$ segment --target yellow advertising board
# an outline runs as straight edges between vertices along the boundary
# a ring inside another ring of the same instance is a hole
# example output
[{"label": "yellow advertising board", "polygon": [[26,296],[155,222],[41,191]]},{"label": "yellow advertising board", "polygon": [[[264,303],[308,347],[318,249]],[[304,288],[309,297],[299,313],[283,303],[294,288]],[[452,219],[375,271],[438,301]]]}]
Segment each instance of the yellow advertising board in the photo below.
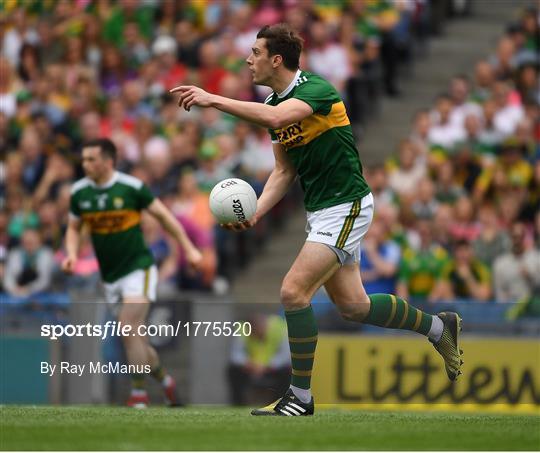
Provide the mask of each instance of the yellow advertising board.
[{"label": "yellow advertising board", "polygon": [[345,405],[374,408],[399,407],[410,409],[440,408],[445,409],[502,410],[540,412],[540,343],[531,339],[473,338],[461,340],[464,356],[463,375],[454,383],[449,381],[444,370],[442,359],[427,340],[421,338],[339,335],[319,335],[312,387],[318,404]]}]

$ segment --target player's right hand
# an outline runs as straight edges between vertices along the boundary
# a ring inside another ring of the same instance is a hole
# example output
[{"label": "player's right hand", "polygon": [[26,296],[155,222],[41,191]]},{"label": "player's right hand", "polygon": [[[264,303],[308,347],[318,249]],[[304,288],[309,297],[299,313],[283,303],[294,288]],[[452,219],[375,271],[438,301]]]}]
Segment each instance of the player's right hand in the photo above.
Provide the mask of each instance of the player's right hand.
[{"label": "player's right hand", "polygon": [[62,261],[62,265],[61,265],[63,272],[70,274],[74,272],[74,267],[77,261],[76,257],[72,257],[68,256]]},{"label": "player's right hand", "polygon": [[241,232],[253,227],[254,227],[257,222],[257,219],[255,215],[252,219],[242,222],[230,223],[220,224],[220,226],[228,230],[236,232]]}]

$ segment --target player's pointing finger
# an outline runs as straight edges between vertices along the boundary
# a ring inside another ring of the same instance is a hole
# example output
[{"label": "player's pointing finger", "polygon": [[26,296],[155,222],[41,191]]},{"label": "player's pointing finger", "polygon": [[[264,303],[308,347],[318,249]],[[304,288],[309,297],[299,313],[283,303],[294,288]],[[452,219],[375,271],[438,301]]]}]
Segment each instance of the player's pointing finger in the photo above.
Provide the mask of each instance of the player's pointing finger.
[{"label": "player's pointing finger", "polygon": [[172,93],[183,92],[189,89],[191,87],[187,86],[179,86],[175,87],[168,92]]}]

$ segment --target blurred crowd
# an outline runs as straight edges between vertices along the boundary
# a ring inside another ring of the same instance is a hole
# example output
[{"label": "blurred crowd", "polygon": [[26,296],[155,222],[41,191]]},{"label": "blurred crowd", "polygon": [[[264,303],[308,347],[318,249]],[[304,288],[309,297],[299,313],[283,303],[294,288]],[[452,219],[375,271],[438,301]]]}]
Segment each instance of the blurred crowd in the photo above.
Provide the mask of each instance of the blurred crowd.
[{"label": "blurred crowd", "polygon": [[[253,231],[238,236],[217,228],[208,208],[207,195],[215,183],[232,175],[249,181],[259,194],[274,164],[268,132],[212,109],[182,111],[167,90],[179,84],[196,84],[214,93],[243,100],[262,101],[268,90],[254,86],[244,61],[262,24],[288,21],[306,40],[301,66],[327,77],[343,95],[354,127],[374,113],[380,95],[399,96],[401,71],[426,44],[430,30],[437,28],[440,6],[450,2],[421,0],[251,0],[8,0],[0,4],[1,35],[0,78],[0,205],[0,258],[3,289],[16,301],[66,285],[93,290],[99,278],[97,265],[88,237],[83,242],[75,276],[66,280],[55,272],[64,255],[63,243],[72,181],[83,176],[79,164],[81,144],[102,135],[112,138],[119,150],[118,169],[142,179],[170,208],[204,255],[203,271],[193,275],[175,246],[151,218],[143,218],[143,230],[158,263],[162,284],[171,288],[224,291],[234,275],[298,205],[300,197],[294,191]],[[433,108],[416,114],[410,136],[399,145],[399,154],[386,165],[365,170],[376,197],[378,214],[363,249],[363,270],[367,284],[396,286],[400,295],[436,299],[455,297],[504,300],[520,298],[539,281],[538,250],[533,248],[539,234],[540,164],[538,157],[538,12],[529,9],[501,38],[492,57],[477,63],[473,80],[460,75],[453,78],[448,92],[438,97]]]},{"label": "blurred crowd", "polygon": [[510,23],[490,56],[477,62],[472,76],[457,74],[451,78],[447,91],[438,95],[431,107],[417,112],[413,119],[410,134],[398,144],[396,153],[383,165],[368,169],[366,175],[375,196],[376,216],[363,245],[362,258],[363,277],[368,292],[396,293],[401,297],[433,302],[459,299],[508,302],[540,300],[540,142],[539,17],[537,9],[524,10],[516,23]]},{"label": "blurred crowd", "polygon": [[82,143],[101,136],[111,137],[119,149],[118,169],[142,179],[172,210],[204,255],[203,271],[195,275],[186,268],[176,247],[150,218],[143,219],[144,232],[159,265],[161,284],[173,288],[226,290],[227,283],[298,204],[299,193],[290,194],[253,232],[236,236],[216,227],[208,208],[207,196],[215,183],[232,175],[248,180],[259,194],[275,162],[268,132],[212,109],[184,112],[167,90],[181,84],[196,84],[209,91],[242,100],[263,101],[268,91],[254,86],[245,62],[257,32],[264,24],[287,20],[306,40],[301,66],[323,74],[341,91],[349,105],[353,121],[359,125],[380,94],[398,95],[398,66],[412,54],[412,44],[426,42],[430,8],[428,1],[318,1],[106,0],[12,0],[0,4],[2,54],[0,58],[0,177],[2,210],[0,214],[0,251],[3,288],[17,301],[56,287],[95,288],[99,270],[88,238],[83,242],[75,276],[67,280],[56,272],[64,254],[62,241],[67,219],[71,183],[82,175],[79,163]]}]

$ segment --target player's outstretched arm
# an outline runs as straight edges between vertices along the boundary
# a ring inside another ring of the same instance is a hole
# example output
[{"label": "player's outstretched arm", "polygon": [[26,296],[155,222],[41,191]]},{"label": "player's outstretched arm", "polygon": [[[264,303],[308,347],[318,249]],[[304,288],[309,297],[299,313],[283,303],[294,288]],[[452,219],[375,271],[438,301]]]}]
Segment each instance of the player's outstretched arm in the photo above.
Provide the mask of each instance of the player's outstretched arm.
[{"label": "player's outstretched arm", "polygon": [[80,233],[82,222],[80,219],[70,215],[69,217],[65,239],[66,256],[62,263],[62,270],[67,273],[72,273],[76,264],[80,241]]},{"label": "player's outstretched arm", "polygon": [[302,120],[314,113],[310,105],[298,99],[289,99],[275,106],[254,102],[241,101],[209,93],[198,87],[192,86],[178,86],[169,91],[172,93],[180,93],[178,105],[188,111],[192,106],[209,107],[213,107],[225,112],[267,128],[280,128]]},{"label": "player's outstretched arm", "polygon": [[168,233],[175,238],[182,248],[186,255],[186,259],[189,264],[197,268],[201,265],[202,255],[200,251],[196,248],[187,235],[184,229],[167,208],[157,197],[148,207],[148,212],[154,216]]}]

